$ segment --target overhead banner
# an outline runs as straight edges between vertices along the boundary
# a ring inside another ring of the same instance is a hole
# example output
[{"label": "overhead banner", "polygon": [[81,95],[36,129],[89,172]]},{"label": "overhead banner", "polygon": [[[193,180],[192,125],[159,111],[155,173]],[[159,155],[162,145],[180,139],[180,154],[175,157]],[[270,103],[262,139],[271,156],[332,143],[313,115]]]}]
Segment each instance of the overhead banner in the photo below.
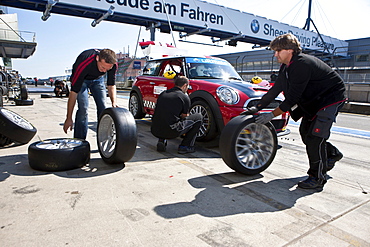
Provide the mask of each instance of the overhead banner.
[{"label": "overhead banner", "polygon": [[93,8],[101,10],[107,10],[112,6],[115,8],[114,13],[126,14],[143,18],[148,18],[160,21],[170,21],[177,24],[181,23],[202,29],[207,27],[213,30],[231,33],[270,41],[281,34],[290,33],[294,34],[298,39],[304,48],[315,50],[324,50],[324,46],[331,52],[335,51],[345,55],[348,49],[348,43],[328,36],[322,35],[323,41],[317,33],[271,20],[248,13],[203,1],[194,0],[190,1],[178,0],[165,1],[157,0],[79,0],[78,4],[73,0],[63,0],[63,3]]}]

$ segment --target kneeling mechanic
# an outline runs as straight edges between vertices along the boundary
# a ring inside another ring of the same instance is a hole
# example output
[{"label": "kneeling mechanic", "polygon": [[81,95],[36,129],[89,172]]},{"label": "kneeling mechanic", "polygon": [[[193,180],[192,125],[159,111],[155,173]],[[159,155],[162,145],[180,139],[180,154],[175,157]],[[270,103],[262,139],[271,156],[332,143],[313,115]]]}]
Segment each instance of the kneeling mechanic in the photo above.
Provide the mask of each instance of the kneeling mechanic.
[{"label": "kneeling mechanic", "polygon": [[181,143],[178,148],[178,153],[183,154],[195,152],[194,146],[197,133],[202,123],[202,116],[198,113],[189,115],[189,111],[191,106],[191,102],[189,97],[186,93],[189,85],[189,79],[183,76],[175,77],[174,84],[176,85],[172,88],[161,93],[158,98],[152,120],[151,133],[159,139],[157,145],[157,151],[162,152],[166,150],[167,140],[165,139],[172,139],[184,134],[185,135]]}]

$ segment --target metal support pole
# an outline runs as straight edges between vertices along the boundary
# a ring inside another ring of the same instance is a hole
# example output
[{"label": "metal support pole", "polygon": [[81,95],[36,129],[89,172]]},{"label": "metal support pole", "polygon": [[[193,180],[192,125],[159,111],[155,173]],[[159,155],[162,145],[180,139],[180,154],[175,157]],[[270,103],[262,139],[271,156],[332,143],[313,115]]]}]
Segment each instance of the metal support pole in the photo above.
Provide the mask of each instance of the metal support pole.
[{"label": "metal support pole", "polygon": [[154,23],[152,23],[152,26],[150,28],[150,41],[155,41],[155,30]]},{"label": "metal support pole", "polygon": [[150,27],[148,27],[145,29],[150,31],[150,41],[155,41],[155,29],[161,26],[161,23],[160,22],[154,23],[155,22],[151,23]]},{"label": "metal support pole", "polygon": [[306,20],[305,26],[302,28],[309,31],[310,27],[310,22],[312,21],[311,16],[312,0],[309,0],[308,16]]}]

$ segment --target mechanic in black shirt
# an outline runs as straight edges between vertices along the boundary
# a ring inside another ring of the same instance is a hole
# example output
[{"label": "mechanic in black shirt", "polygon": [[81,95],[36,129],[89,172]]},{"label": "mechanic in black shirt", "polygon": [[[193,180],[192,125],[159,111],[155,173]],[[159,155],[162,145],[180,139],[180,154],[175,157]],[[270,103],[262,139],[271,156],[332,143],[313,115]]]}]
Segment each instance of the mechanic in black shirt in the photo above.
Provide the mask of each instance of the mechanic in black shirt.
[{"label": "mechanic in black shirt", "polygon": [[258,109],[264,109],[279,93],[284,92],[285,100],[274,111],[267,113],[262,113],[256,118],[256,122],[263,124],[280,115],[285,112],[289,111],[293,120],[297,121],[302,118],[299,130],[303,143],[305,144],[310,166],[308,173],[309,177],[305,180],[298,183],[298,187],[306,189],[322,188],[326,182],[326,172],[333,168],[335,162],[344,157],[340,151],[327,141],[330,135],[330,129],[345,101],[345,86],[343,81],[340,76],[321,60],[315,57],[301,53],[302,49],[298,40],[293,34],[284,34],[274,39],[270,44],[270,48],[275,51],[275,56],[281,65],[277,79],[274,85],[261,99]]},{"label": "mechanic in black shirt", "polygon": [[88,127],[88,109],[89,101],[88,96],[89,90],[93,97],[97,107],[97,114],[98,118],[102,111],[106,108],[105,104],[106,100],[106,88],[103,75],[107,74],[107,81],[108,93],[113,107],[117,107],[116,100],[116,95],[115,76],[117,68],[117,60],[115,52],[109,49],[104,49],[100,50],[94,49],[89,49],[80,54],[73,65],[71,79],[71,91],[69,95],[66,120],[65,120],[63,128],[66,134],[68,129],[72,130],[73,124],[72,116],[74,107],[77,99],[78,108],[75,119],[74,134],[74,138],[86,139]]},{"label": "mechanic in black shirt", "polygon": [[189,114],[191,103],[189,96],[186,94],[189,84],[189,80],[183,76],[177,76],[174,81],[175,86],[172,88],[161,93],[158,98],[154,114],[152,118],[151,133],[159,139],[157,145],[157,151],[164,152],[166,148],[167,143],[166,139],[172,139],[184,134],[186,134],[178,148],[178,153],[183,154],[195,152],[194,146],[197,133],[202,123],[202,115],[198,113],[190,115]]}]

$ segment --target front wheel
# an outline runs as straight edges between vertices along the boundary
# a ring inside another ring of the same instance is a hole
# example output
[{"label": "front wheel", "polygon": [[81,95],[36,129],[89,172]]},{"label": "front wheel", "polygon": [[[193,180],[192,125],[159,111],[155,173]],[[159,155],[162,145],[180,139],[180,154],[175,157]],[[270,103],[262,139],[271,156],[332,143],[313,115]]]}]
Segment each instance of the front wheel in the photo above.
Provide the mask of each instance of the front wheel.
[{"label": "front wheel", "polygon": [[270,122],[264,125],[255,123],[255,120],[253,116],[248,115],[246,116],[238,116],[231,120],[224,128],[221,134],[219,147],[222,158],[229,167],[237,172],[248,175],[255,175],[267,169],[272,162],[277,152],[277,137],[276,132],[273,126]]},{"label": "front wheel", "polygon": [[202,124],[198,133],[197,134],[197,140],[200,141],[209,141],[213,139],[217,136],[217,131],[216,122],[212,111],[210,107],[205,101],[201,100],[198,100],[191,104],[190,114],[199,113],[202,115]]}]

